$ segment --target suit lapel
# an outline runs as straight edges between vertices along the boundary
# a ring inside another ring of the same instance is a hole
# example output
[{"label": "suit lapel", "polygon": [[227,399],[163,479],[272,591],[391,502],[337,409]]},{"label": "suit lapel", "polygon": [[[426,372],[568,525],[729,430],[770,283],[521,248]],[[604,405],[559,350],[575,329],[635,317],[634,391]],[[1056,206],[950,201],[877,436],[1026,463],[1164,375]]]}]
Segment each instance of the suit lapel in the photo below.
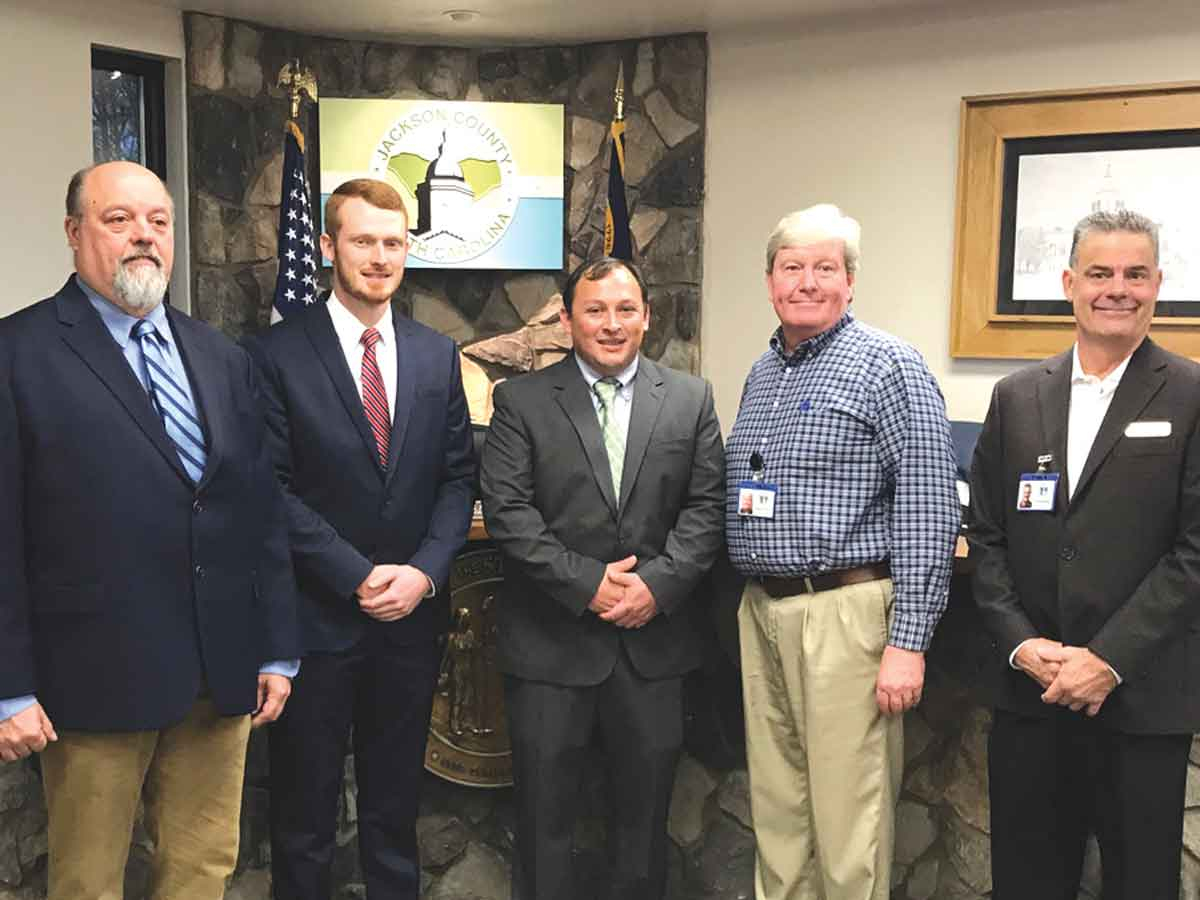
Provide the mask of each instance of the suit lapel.
[{"label": "suit lapel", "polygon": [[[1060,474],[1055,501],[1056,509],[1065,509],[1068,493],[1066,426],[1069,407],[1072,357],[1071,350],[1052,358],[1046,362],[1044,375],[1037,385],[1038,407],[1044,443],[1044,452],[1053,454],[1054,466]],[[1034,471],[1037,459],[1017,461],[1022,471]]]},{"label": "suit lapel", "polygon": [[1132,355],[1095,438],[1074,493],[1076,501],[1123,434],[1126,426],[1137,417],[1162,387],[1166,380],[1165,361],[1160,358],[1155,345],[1147,337]]},{"label": "suit lapel", "polygon": [[382,474],[374,435],[366,418],[362,403],[325,304],[319,304],[305,319],[305,327],[311,342],[349,416],[356,428],[373,464]]},{"label": "suit lapel", "polygon": [[395,335],[396,363],[396,392],[387,466],[388,478],[395,472],[398,458],[406,436],[406,431],[412,413],[417,375],[417,364],[414,358],[419,349],[416,339],[412,332],[411,321],[396,314],[393,309],[393,322]]},{"label": "suit lapel", "polygon": [[626,449],[622,472],[620,508],[624,509],[638,475],[665,397],[665,385],[657,366],[643,356],[639,361],[634,384],[634,392],[626,443]]},{"label": "suit lapel", "polygon": [[191,480],[184,469],[159,417],[147,394],[101,319],[72,278],[56,296],[56,304],[63,340],[108,388],[180,477],[190,484]]},{"label": "suit lapel", "polygon": [[207,441],[205,468],[198,489],[206,486],[219,466],[226,441],[226,422],[221,413],[223,407],[217,394],[219,385],[226,376],[223,370],[209,354],[204,353],[199,346],[192,322],[168,307],[167,316],[188,377],[191,390]]},{"label": "suit lapel", "polygon": [[596,412],[587,384],[573,356],[569,355],[556,365],[555,399],[570,420],[579,437],[602,495],[615,517],[618,508],[613,489],[611,471]]}]

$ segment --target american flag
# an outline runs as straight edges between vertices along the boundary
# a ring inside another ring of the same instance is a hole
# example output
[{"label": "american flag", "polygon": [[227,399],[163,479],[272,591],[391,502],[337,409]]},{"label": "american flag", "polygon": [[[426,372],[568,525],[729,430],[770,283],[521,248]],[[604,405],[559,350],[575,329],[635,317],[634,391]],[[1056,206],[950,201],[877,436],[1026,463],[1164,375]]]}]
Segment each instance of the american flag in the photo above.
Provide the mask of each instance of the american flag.
[{"label": "american flag", "polygon": [[304,166],[303,136],[296,124],[289,121],[286,132],[278,236],[278,251],[279,267],[273,303],[273,320],[286,317],[290,314],[316,302],[318,290],[317,275],[317,259],[319,252],[314,236],[313,218]]}]

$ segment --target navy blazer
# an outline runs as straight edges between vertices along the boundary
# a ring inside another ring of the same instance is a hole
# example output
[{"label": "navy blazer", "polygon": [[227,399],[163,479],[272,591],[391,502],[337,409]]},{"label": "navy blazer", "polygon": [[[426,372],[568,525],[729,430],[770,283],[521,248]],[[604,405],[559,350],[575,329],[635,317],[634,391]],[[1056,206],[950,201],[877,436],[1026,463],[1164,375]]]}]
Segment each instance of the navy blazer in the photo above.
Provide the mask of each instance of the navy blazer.
[{"label": "navy blazer", "polygon": [[216,330],[169,308],[168,319],[185,364],[210,447],[203,479],[195,486],[186,475],[150,399],[98,315],[72,277],[56,295],[0,321],[0,697],[35,694],[58,729],[115,730],[159,729],[182,719],[205,689],[222,715],[246,714],[257,705],[257,672],[263,662],[298,657],[294,583],[287,551],[286,518],[280,492],[271,474],[253,366],[245,353]]},{"label": "navy blazer", "polygon": [[470,426],[456,345],[451,339],[402,316],[393,315],[397,352],[397,392],[387,468],[380,465],[374,438],[324,301],[292,316],[244,343],[260,367],[275,469],[286,495],[293,558],[300,591],[301,633],[305,651],[346,651],[371,633],[394,645],[432,640],[448,621],[446,601],[423,602],[405,619],[383,624],[361,611],[354,593],[376,564],[411,564],[430,576],[441,596],[447,589],[450,565],[466,540],[472,512],[474,467]]}]

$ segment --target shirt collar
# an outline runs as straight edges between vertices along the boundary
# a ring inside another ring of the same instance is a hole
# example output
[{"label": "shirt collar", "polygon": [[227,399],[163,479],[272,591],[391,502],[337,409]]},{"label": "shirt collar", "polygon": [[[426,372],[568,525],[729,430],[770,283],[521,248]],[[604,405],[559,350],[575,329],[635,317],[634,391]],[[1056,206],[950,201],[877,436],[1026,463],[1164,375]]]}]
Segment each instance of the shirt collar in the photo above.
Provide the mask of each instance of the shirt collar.
[{"label": "shirt collar", "polygon": [[855,320],[852,314],[848,309],[839,320],[827,330],[800,343],[794,351],[789,355],[786,350],[786,343],[781,325],[776,329],[769,342],[770,348],[785,362],[798,361],[810,356],[815,356],[831,343],[839,333]]},{"label": "shirt collar", "polygon": [[1099,384],[1102,390],[1106,392],[1115,390],[1129,364],[1132,354],[1127,356],[1107,375],[1101,378],[1084,373],[1079,356],[1077,343],[1073,346],[1072,355],[1072,361],[1071,384]]},{"label": "shirt collar", "polygon": [[[327,304],[329,315],[340,344],[345,353],[360,345],[362,336],[367,327],[345,306],[335,292],[331,292]],[[379,342],[386,346],[395,340],[391,303],[387,303],[381,320],[374,326],[380,334]]]},{"label": "shirt collar", "polygon": [[[76,283],[90,303],[100,316],[103,323],[120,348],[124,350],[131,339],[131,331],[139,319],[123,310],[89,286],[77,272],[75,276]],[[164,304],[160,303],[144,317],[153,324],[159,336],[170,345],[174,345],[173,336],[167,322],[167,316]]]},{"label": "shirt collar", "polygon": [[[629,365],[615,376],[622,389],[628,388],[636,375],[640,354],[635,356]],[[576,362],[590,389],[604,376],[597,372],[577,354],[573,354]]]}]

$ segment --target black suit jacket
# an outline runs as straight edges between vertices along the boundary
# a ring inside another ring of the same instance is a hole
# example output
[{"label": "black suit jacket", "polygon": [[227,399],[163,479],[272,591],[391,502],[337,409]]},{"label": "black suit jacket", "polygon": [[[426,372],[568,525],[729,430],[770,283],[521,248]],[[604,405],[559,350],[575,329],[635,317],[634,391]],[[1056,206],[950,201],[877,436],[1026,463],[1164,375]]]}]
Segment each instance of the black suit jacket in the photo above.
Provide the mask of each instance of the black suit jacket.
[{"label": "black suit jacket", "polygon": [[472,511],[474,466],[469,421],[455,342],[405,317],[393,316],[397,353],[397,394],[386,470],[380,465],[374,439],[326,306],[322,301],[245,343],[262,371],[273,460],[287,501],[293,555],[300,592],[300,623],[305,651],[349,650],[371,632],[394,644],[431,640],[446,621],[446,602],[422,602],[411,615],[392,623],[379,623],[360,610],[354,592],[376,564],[412,564],[434,580],[440,598],[446,592],[450,565],[466,539]]},{"label": "black suit jacket", "polygon": [[[557,365],[498,385],[480,472],[486,525],[507,560],[504,599],[499,612],[498,660],[501,670],[526,679],[575,686],[598,684],[611,672],[622,643],[641,676],[653,679],[678,676],[700,664],[702,652],[697,609],[690,596],[722,545],[724,512],[723,449],[710,386],[703,380],[639,359],[619,499],[615,495],[597,416],[586,382],[571,354]],[[604,575],[605,565],[634,553],[638,558],[636,569],[654,595],[661,613],[640,629],[626,630],[605,622],[586,609]]]},{"label": "black suit jacket", "polygon": [[[1041,703],[1039,686],[1029,677],[1008,667],[1008,656],[1023,639],[1041,636],[1091,648],[1125,679],[1107,698],[1098,717],[1112,728],[1133,733],[1180,733],[1200,730],[1200,492],[1200,365],[1164,351],[1147,338],[1132,355],[1096,438],[1072,498],[1067,501],[1066,448],[1072,355],[1070,351],[1006,377],[996,387],[974,458],[971,485],[974,526],[970,535],[975,597],[992,641],[987,684],[998,707],[1041,716],[1053,709]],[[1060,473],[1054,512],[1017,511],[1020,473],[1035,471],[1038,455],[1053,453],[1052,470]],[[1171,422],[1169,437],[1127,437],[1130,422]]]},{"label": "black suit jacket", "polygon": [[215,330],[169,308],[167,316],[186,366],[210,447],[201,484],[191,484],[149,398],[97,313],[72,278],[56,295],[0,321],[0,697],[36,694],[57,728],[95,730],[158,729],[183,718],[205,686],[221,714],[242,714],[256,708],[257,671],[263,662],[298,657],[293,582],[281,494],[271,472],[253,368],[247,355]]}]

